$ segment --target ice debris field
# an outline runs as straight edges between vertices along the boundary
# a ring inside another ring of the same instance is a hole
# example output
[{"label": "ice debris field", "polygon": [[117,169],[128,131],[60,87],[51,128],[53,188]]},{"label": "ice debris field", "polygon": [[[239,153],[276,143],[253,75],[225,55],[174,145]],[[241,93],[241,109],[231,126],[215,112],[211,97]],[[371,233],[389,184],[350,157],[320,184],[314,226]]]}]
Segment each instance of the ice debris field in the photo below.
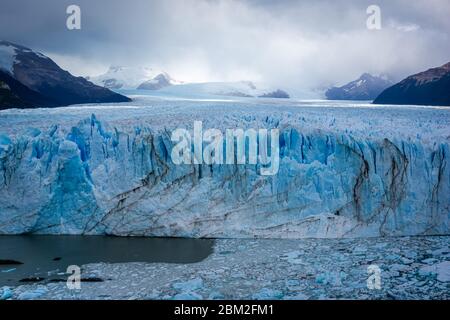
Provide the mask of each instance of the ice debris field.
[{"label": "ice debris field", "polygon": [[[61,281],[27,284],[12,288],[6,286],[0,287],[0,299],[166,299],[182,300],[212,299],[292,299],[296,300],[337,299],[449,299],[450,264],[449,259],[450,255],[448,237],[429,237],[364,238],[346,239],[302,239],[298,240],[264,239],[216,239],[214,252],[203,261],[192,264],[144,263],[119,263],[115,264],[101,263],[83,265],[81,290],[69,290],[62,275]],[[380,284],[379,288],[370,287],[370,266],[379,268]]]}]

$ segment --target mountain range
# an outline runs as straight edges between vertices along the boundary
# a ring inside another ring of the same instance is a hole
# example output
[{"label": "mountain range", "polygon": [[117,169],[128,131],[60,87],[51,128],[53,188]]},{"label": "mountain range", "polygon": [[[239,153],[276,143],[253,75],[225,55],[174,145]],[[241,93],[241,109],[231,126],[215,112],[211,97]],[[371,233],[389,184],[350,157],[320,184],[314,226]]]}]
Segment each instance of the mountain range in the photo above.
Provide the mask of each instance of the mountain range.
[{"label": "mountain range", "polygon": [[131,100],[124,96],[99,86],[93,84],[82,77],[75,77],[68,72],[62,69],[52,60],[48,57],[23,46],[4,41],[0,41],[0,82],[1,86],[0,109],[15,107],[23,108],[36,107],[54,107],[74,104],[93,103],[126,102]]},{"label": "mountain range", "polygon": [[[77,77],[62,69],[49,57],[25,47],[5,41],[0,41],[0,109],[11,108],[54,107],[76,104],[127,102],[130,98],[110,90],[127,89],[151,90],[163,95],[171,95],[185,97],[221,96],[234,97],[289,98],[289,94],[280,89],[256,87],[255,83],[248,81],[225,82],[185,83],[175,80],[166,72],[150,68],[111,66],[106,73],[93,77]],[[357,79],[343,86],[330,88],[324,93],[329,100],[372,100],[376,104],[427,105],[450,106],[450,62],[440,67],[430,69],[410,76],[395,85],[387,76],[376,76],[365,72]]]},{"label": "mountain range", "polygon": [[196,97],[208,95],[212,95],[232,97],[253,97],[276,98],[289,98],[289,94],[280,89],[267,88],[263,89],[257,88],[253,82],[249,81],[214,82],[192,83],[185,83],[174,79],[166,72],[152,68],[142,67],[116,66],[111,66],[106,73],[96,76],[86,78],[98,85],[114,90],[123,89],[128,90],[132,89],[143,90],[160,91],[157,93],[171,95],[191,97],[196,96]]},{"label": "mountain range", "polygon": [[172,85],[181,84],[181,82],[175,80],[166,72],[151,68],[145,67],[114,66],[113,66],[111,66],[105,73],[97,76],[90,77],[86,77],[86,79],[100,86],[114,90],[121,89],[133,89],[156,90]]}]

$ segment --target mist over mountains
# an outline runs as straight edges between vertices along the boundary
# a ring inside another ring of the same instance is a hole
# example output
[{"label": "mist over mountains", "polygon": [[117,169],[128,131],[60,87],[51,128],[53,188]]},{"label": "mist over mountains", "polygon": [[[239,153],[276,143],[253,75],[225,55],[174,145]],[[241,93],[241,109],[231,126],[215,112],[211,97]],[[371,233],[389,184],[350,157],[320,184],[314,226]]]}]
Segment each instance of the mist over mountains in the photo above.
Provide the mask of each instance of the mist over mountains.
[{"label": "mist over mountains", "polygon": [[[290,94],[282,88],[257,85],[250,81],[220,82],[186,83],[173,79],[167,72],[151,68],[140,67],[111,66],[106,73],[92,77],[76,77],[61,69],[53,60],[42,54],[25,47],[5,41],[0,41],[0,108],[54,107],[75,104],[90,103],[125,102],[131,99],[110,90],[130,90],[155,91],[164,95],[185,97],[216,96],[247,98],[291,98]],[[365,72],[357,79],[341,87],[331,87],[323,93],[329,100],[373,100],[377,104],[450,105],[450,63],[413,75],[396,84],[388,76],[375,76]]]},{"label": "mist over mountains", "polygon": [[67,2],[50,0],[33,1],[19,0],[5,0],[1,2],[0,19],[0,38],[24,45],[46,54],[62,68],[75,75],[87,77],[104,73],[111,66],[155,66],[177,80],[192,83],[249,81],[283,89],[295,98],[315,97],[307,94],[318,88],[342,85],[358,78],[362,73],[377,74],[388,73],[396,79],[402,79],[419,71],[442,65],[449,61],[450,43],[448,39],[450,4],[447,0],[416,0],[413,5],[404,0],[381,0],[376,3],[381,7],[382,25],[380,30],[368,30],[366,26],[368,3],[354,0],[286,1],[212,1],[196,0],[138,1],[131,3],[113,0],[102,6],[87,0],[76,1],[82,12],[82,30],[69,31],[65,26]]}]

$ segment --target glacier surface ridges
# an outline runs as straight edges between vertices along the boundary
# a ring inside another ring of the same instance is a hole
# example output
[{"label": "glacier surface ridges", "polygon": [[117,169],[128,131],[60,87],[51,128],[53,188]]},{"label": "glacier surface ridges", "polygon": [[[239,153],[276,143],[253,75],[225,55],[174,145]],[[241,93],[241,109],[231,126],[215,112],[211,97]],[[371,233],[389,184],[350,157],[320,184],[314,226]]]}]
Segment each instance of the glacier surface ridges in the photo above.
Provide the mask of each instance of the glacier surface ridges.
[{"label": "glacier surface ridges", "polygon": [[[299,238],[310,237],[351,237],[448,234],[450,205],[449,131],[450,113],[443,108],[372,108],[361,105],[336,105],[329,107],[306,103],[299,105],[292,103],[219,101],[191,102],[155,100],[139,98],[127,107],[101,106],[94,105],[46,110],[10,110],[0,113],[0,234],[38,233],[47,234],[99,234],[145,236]],[[174,165],[169,156],[174,143],[170,141],[170,131],[178,127],[191,128],[194,120],[202,120],[207,128],[278,128],[280,132],[280,169],[276,176],[260,176],[258,165]]]}]

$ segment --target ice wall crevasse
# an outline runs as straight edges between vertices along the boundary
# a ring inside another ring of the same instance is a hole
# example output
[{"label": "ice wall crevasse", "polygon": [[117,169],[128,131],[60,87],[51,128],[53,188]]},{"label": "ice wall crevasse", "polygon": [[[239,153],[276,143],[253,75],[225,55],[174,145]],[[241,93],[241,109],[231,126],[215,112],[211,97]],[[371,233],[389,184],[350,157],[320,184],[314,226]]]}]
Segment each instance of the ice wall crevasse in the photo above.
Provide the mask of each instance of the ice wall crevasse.
[{"label": "ice wall crevasse", "polygon": [[[29,129],[23,134],[12,137],[0,135],[0,234],[36,233],[65,234],[95,234],[206,237],[277,237],[290,238],[313,237],[337,237],[442,234],[449,234],[450,191],[449,146],[447,142],[435,143],[432,147],[416,141],[391,140],[371,137],[366,139],[356,138],[348,134],[320,130],[303,132],[300,126],[280,126],[280,168],[276,176],[260,176],[258,165],[174,165],[170,158],[173,145],[170,139],[170,130],[153,131],[150,127],[138,123],[112,127],[93,116],[69,128],[53,126],[46,130]],[[266,119],[267,124],[278,124],[277,119]]]}]

